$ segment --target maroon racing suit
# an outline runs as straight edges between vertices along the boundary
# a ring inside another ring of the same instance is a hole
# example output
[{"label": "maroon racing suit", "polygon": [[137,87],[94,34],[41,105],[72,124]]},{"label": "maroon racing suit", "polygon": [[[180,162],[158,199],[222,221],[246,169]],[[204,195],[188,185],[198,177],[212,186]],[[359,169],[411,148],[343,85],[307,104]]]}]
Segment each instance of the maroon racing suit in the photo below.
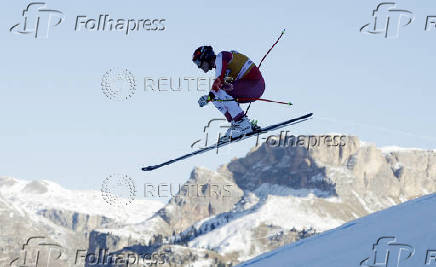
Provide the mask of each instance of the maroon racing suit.
[{"label": "maroon racing suit", "polygon": [[[225,92],[239,103],[243,103],[254,102],[256,99],[261,97],[265,89],[265,83],[260,71],[248,57],[235,51],[221,51],[216,57],[215,63],[216,71],[216,78],[211,91],[217,97],[226,98],[223,94],[223,92],[218,93],[219,90],[224,90]],[[239,108],[240,110],[231,105],[231,106],[216,104],[217,108],[222,112],[223,112],[229,122],[233,120],[237,121],[244,116],[244,112]],[[233,90],[226,90],[226,85],[222,82],[227,79],[233,86]]]}]

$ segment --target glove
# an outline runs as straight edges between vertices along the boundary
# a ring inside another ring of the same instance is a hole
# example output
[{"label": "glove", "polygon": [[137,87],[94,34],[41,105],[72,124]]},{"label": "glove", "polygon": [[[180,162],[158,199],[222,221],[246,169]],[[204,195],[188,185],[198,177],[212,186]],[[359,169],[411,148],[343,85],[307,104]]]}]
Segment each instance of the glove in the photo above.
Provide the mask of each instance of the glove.
[{"label": "glove", "polygon": [[198,101],[199,106],[202,107],[206,106],[210,100],[210,99],[209,95],[204,95],[200,97]]}]

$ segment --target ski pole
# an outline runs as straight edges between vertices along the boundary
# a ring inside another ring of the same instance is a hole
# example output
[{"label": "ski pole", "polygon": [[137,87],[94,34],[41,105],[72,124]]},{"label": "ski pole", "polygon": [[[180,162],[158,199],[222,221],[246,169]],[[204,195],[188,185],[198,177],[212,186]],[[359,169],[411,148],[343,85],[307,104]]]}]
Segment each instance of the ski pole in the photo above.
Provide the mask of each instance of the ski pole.
[{"label": "ski pole", "polygon": [[263,57],[260,62],[258,68],[260,68],[262,63],[267,56],[273,48],[279,41],[285,32],[285,30],[284,28],[277,40],[267,52]]},{"label": "ski pole", "polygon": [[238,97],[240,98],[228,99],[224,100],[218,99],[211,99],[207,100],[211,102],[213,101],[224,102],[230,101],[234,101],[239,102],[239,100],[246,100],[261,101],[273,103],[283,104],[288,105],[294,105],[290,102],[285,102],[272,100],[261,98],[254,98],[242,97]]},{"label": "ski pole", "polygon": [[[230,101],[234,101],[238,102],[238,100],[251,100],[255,101],[255,100],[267,102],[282,104],[289,105],[289,106],[294,105],[290,102],[288,102],[276,101],[267,99],[259,98],[247,98],[242,97],[238,98],[225,100],[214,99],[210,99],[209,97],[208,102],[215,101],[223,102]],[[274,47],[279,41],[284,34],[285,33],[285,29],[283,29],[280,35],[276,41],[263,57],[260,62],[258,68],[260,68],[262,63],[267,56]],[[245,113],[246,114],[247,113],[249,108],[251,104],[251,101]]]}]

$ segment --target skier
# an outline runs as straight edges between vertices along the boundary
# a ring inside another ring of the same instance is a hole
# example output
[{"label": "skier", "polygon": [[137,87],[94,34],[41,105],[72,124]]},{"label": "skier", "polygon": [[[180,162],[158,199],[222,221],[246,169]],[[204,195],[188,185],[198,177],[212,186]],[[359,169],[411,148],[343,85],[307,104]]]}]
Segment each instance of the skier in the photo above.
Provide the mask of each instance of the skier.
[{"label": "skier", "polygon": [[[256,100],[281,104],[292,105],[291,102],[274,101],[260,98],[265,90],[265,83],[259,69],[263,61],[272,49],[278,42],[285,32],[284,29],[277,40],[268,51],[261,60],[258,67],[246,56],[236,51],[222,51],[216,56],[211,46],[202,46],[195,50],[192,59],[194,63],[206,73],[214,68],[216,69],[216,78],[212,87],[208,95],[202,96],[198,101],[200,107],[203,107],[212,101],[217,109],[221,111],[229,122],[231,122],[231,127],[226,133],[217,143],[183,155],[156,165],[150,165],[142,168],[142,171],[151,171],[217,148],[255,136],[260,132],[265,133],[276,130],[305,121],[311,118],[314,113],[309,113],[305,115],[261,128],[254,123],[250,122],[243,111],[238,104],[252,102]],[[228,138],[232,142],[226,142]]]},{"label": "skier", "polygon": [[231,126],[227,131],[223,139],[232,138],[236,138],[245,134],[252,132],[255,126],[251,123],[238,103],[243,103],[254,102],[256,98],[260,98],[265,90],[265,83],[260,71],[248,57],[236,51],[223,51],[215,55],[212,46],[201,46],[195,50],[192,59],[193,62],[206,73],[214,68],[216,73],[216,78],[208,95],[201,96],[198,101],[200,107],[204,107],[208,102],[212,101],[216,108],[223,113],[229,123],[231,121]]}]

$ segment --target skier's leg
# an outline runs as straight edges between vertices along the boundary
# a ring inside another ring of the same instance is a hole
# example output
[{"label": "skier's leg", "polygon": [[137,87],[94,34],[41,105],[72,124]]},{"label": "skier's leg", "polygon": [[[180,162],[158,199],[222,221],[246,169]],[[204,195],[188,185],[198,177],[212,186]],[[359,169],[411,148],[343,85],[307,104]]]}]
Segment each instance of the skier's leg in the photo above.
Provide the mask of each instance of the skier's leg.
[{"label": "skier's leg", "polygon": [[[231,127],[227,131],[225,135],[221,137],[220,141],[228,140],[228,138],[235,138],[243,135],[252,132],[252,126],[250,122],[246,116],[244,112],[236,101],[213,101],[214,105],[224,114],[229,122],[231,122]],[[234,98],[228,94],[225,90],[220,89],[218,92],[214,92],[215,99],[220,100],[230,100]]]},{"label": "skier's leg", "polygon": [[[260,98],[264,92],[265,88],[265,83],[263,78],[261,77],[260,79],[254,80],[246,80],[244,79],[235,81],[233,84],[233,90],[228,92],[229,95],[235,98]],[[241,103],[254,102],[254,100],[247,100],[241,99],[239,102]]]},{"label": "skier's leg", "polygon": [[[234,121],[238,120],[244,116],[244,112],[236,101],[213,101],[213,103],[218,110],[224,114],[228,122]],[[216,100],[229,100],[234,98],[228,94],[223,90],[221,89],[216,92],[213,91]]]},{"label": "skier's leg", "polygon": [[[235,81],[233,84],[233,89],[227,93],[234,98],[239,98],[238,102],[243,103],[254,102],[256,98],[260,98],[264,92],[265,88],[265,83],[263,77],[258,78],[260,79],[252,80],[244,79]],[[257,125],[257,121],[256,120],[250,123],[252,130],[260,130],[260,126]],[[248,121],[247,116],[242,117]]]}]

